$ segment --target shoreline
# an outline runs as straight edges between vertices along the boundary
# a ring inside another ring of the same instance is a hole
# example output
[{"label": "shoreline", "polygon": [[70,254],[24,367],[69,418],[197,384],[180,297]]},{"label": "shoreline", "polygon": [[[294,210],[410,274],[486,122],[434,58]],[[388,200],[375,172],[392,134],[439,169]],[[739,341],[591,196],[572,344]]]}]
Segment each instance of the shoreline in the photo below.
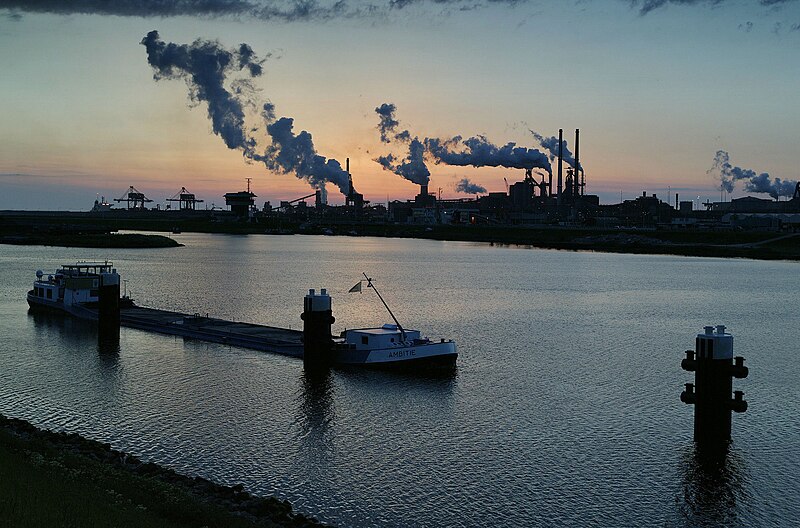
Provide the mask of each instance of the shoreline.
[{"label": "shoreline", "polygon": [[0,244],[17,245],[35,245],[55,247],[107,248],[111,249],[164,248],[171,248],[184,246],[171,238],[162,235],[131,233],[122,234],[114,233],[63,233],[29,234],[6,234],[0,235]]},{"label": "shoreline", "polygon": [[222,486],[201,477],[190,477],[114,449],[110,445],[85,438],[75,433],[54,432],[39,428],[24,420],[6,417],[0,413],[0,516],[16,526],[39,526],[51,524],[53,519],[70,520],[70,525],[82,525],[99,522],[110,525],[109,517],[125,526],[152,526],[313,527],[326,526],[315,519],[293,511],[290,503],[271,497],[256,497],[245,491],[242,485]]},{"label": "shoreline", "polygon": [[[602,228],[587,226],[512,226],[330,222],[314,224],[274,221],[253,222],[215,221],[202,215],[175,216],[169,215],[122,214],[107,216],[98,216],[87,213],[55,213],[38,215],[18,212],[0,212],[0,243],[108,248],[133,247],[177,247],[183,245],[173,239],[156,233],[200,233],[240,235],[253,234],[283,236],[299,234],[341,236],[364,236],[475,242],[491,244],[574,251],[594,251],[616,253],[670,255],[721,258],[739,258],[800,261],[800,233],[772,231],[717,231],[705,229],[682,230],[627,228]],[[110,234],[117,231],[138,231],[147,233]]]}]

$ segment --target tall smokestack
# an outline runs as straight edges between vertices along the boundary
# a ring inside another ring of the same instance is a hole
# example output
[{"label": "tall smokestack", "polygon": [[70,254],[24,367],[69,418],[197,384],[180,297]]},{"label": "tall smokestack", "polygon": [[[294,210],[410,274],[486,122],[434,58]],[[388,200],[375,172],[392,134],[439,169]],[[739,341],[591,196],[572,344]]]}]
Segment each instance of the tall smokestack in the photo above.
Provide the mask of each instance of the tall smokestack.
[{"label": "tall smokestack", "polygon": [[678,209],[679,209],[679,203],[678,198],[679,200],[679,195],[680,194],[676,193],[676,197],[675,201],[676,205],[675,208]]},{"label": "tall smokestack", "polygon": [[346,158],[346,171],[348,178],[348,192],[347,196],[348,198],[352,196],[354,192],[354,191],[351,174],[350,173],[350,167],[349,158],[350,157]]},{"label": "tall smokestack", "polygon": [[579,160],[579,129],[576,129],[575,136],[575,162],[573,184],[573,192],[575,197],[577,198],[579,194],[579,169],[580,165]]},{"label": "tall smokestack", "polygon": [[422,185],[420,185],[420,194],[423,198],[428,196],[428,185],[426,184]]},{"label": "tall smokestack", "polygon": [[563,188],[562,179],[562,170],[563,148],[563,129],[559,129],[558,159],[558,166],[557,189],[557,204],[560,208],[561,204],[562,186]]}]

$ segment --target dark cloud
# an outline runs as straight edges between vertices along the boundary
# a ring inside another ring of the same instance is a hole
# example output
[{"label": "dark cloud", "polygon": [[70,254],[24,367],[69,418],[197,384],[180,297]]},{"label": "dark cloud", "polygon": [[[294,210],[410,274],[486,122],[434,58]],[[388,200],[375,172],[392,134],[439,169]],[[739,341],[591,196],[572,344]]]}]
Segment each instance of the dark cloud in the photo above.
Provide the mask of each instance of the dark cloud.
[{"label": "dark cloud", "polygon": [[[719,6],[730,3],[735,3],[728,0],[630,0],[630,4],[635,8],[643,15],[655,10],[671,5],[685,5],[689,6],[696,5]],[[756,3],[762,6],[769,7],[775,7],[795,2],[797,0],[751,0],[752,3]]]},{"label": "dark cloud", "polygon": [[[466,11],[494,6],[509,8],[533,3],[533,0],[0,0],[0,10],[6,10],[9,18],[18,19],[22,13],[44,13],[64,15],[80,14],[114,16],[156,18],[183,16],[206,18],[225,17],[239,19],[273,20],[286,22],[301,21],[317,21],[342,18],[382,17],[411,8],[437,7],[441,12]],[[623,0],[643,15],[672,5],[683,6],[705,5],[710,6],[720,6],[734,3],[734,0]],[[769,8],[778,8],[798,0],[748,0],[752,3]]]},{"label": "dark cloud", "polygon": [[83,14],[134,17],[164,17],[187,16],[210,18],[223,17],[287,21],[318,20],[379,15],[398,10],[414,5],[437,5],[455,9],[470,9],[495,5],[512,6],[529,0],[375,0],[371,1],[345,0],[0,0],[0,9],[9,10],[16,18],[21,13],[44,13],[64,15]]}]

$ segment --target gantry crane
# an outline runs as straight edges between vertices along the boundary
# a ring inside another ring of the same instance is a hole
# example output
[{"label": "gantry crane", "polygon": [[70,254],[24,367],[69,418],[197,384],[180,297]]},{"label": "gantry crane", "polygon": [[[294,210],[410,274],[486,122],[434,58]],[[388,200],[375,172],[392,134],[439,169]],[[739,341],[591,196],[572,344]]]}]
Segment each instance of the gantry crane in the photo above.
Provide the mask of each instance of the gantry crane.
[{"label": "gantry crane", "polygon": [[183,186],[180,191],[166,200],[172,203],[176,201],[180,203],[179,208],[180,211],[189,210],[195,210],[195,204],[205,202],[201,199],[196,199],[195,194],[191,193]]}]

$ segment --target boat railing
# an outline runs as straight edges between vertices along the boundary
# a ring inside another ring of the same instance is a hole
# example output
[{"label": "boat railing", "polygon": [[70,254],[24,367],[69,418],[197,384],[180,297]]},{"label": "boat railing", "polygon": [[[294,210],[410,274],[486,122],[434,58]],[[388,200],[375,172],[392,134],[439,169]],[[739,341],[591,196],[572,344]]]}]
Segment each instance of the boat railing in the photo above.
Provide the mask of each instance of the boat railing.
[{"label": "boat railing", "polygon": [[113,269],[113,262],[107,261],[101,262],[81,261],[75,264],[66,264],[61,266],[61,271],[68,274],[85,275],[107,273]]}]

